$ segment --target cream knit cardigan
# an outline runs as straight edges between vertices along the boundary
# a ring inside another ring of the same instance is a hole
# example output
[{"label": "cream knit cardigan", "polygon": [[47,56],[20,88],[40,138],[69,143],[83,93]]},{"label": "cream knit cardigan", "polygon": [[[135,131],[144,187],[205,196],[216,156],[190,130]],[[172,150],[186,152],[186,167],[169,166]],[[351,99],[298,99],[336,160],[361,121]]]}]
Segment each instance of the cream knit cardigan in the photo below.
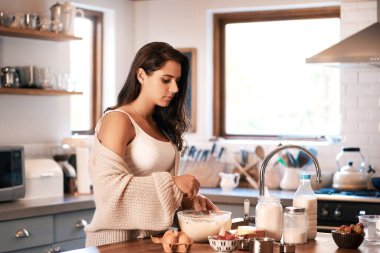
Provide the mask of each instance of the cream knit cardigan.
[{"label": "cream knit cardigan", "polygon": [[156,235],[167,229],[172,225],[175,212],[180,206],[183,197],[182,193],[172,180],[172,176],[178,172],[179,160],[179,151],[176,152],[175,167],[169,172],[160,172],[154,173],[150,176],[138,177],[134,177],[124,160],[118,155],[100,143],[97,137],[95,136],[90,158],[89,165],[90,174],[93,181],[94,193],[94,197],[96,208],[92,221],[85,229],[87,235],[86,242],[86,247],[95,246],[124,241],[137,238],[147,237],[151,235]]}]

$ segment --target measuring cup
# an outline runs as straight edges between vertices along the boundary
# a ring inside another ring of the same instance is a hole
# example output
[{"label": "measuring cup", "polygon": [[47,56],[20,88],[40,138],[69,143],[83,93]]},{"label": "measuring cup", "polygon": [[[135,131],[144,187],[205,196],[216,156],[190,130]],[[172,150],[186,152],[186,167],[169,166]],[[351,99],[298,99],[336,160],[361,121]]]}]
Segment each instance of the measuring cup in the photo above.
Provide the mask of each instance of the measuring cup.
[{"label": "measuring cup", "polygon": [[363,224],[364,225],[364,229],[365,235],[364,242],[367,244],[376,245],[380,245],[380,215],[360,215],[359,218],[359,222]]}]

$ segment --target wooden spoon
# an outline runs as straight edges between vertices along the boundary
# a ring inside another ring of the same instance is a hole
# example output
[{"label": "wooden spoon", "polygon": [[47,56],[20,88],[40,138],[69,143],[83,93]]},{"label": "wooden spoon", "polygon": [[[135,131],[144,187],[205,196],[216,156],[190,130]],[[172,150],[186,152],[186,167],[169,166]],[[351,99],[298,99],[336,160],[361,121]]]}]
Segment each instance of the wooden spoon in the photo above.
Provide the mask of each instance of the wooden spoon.
[{"label": "wooden spoon", "polygon": [[264,150],[262,146],[258,145],[257,147],[256,145],[255,151],[256,155],[262,160],[264,160],[265,156],[265,154]]},{"label": "wooden spoon", "polygon": [[234,162],[236,166],[240,171],[240,172],[244,174],[247,180],[252,186],[253,188],[258,189],[258,184],[245,170],[235,158],[234,161]]}]

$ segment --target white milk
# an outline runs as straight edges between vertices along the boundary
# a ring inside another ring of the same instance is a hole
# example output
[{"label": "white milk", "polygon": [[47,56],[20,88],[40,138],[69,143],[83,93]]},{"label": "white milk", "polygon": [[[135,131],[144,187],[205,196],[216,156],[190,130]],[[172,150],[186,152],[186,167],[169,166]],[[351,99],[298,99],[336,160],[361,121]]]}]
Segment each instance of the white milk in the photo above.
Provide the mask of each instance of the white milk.
[{"label": "white milk", "polygon": [[315,239],[315,238],[317,235],[317,228],[316,226],[312,227],[309,226],[308,229],[307,234],[307,238],[310,239]]},{"label": "white milk", "polygon": [[309,223],[308,230],[308,234],[307,239],[315,239],[317,232],[316,234],[317,216],[317,198],[313,196],[308,196],[306,195],[293,199],[293,206],[300,207],[304,207],[306,211],[308,219],[308,225]]},{"label": "white milk", "polygon": [[293,199],[293,206],[300,207],[304,207],[308,216],[317,214],[317,200],[315,197],[311,196],[303,196],[301,197],[300,197]]},{"label": "white milk", "polygon": [[259,202],[256,207],[256,228],[264,229],[267,237],[274,238],[275,241],[280,241],[282,236],[282,224],[283,210],[279,198],[273,197],[267,197],[265,198],[259,198]]},{"label": "white milk", "polygon": [[296,228],[287,228],[289,229],[285,229],[283,233],[283,239],[285,243],[294,244],[301,244],[307,242],[307,234],[304,229]]}]

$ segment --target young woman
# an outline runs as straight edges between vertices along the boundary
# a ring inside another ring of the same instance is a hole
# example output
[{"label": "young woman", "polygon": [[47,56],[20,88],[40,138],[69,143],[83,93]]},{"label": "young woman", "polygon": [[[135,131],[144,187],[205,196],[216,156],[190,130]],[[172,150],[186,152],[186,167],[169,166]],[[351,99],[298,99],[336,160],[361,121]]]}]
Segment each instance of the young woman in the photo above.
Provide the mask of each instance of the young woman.
[{"label": "young woman", "polygon": [[92,148],[89,167],[93,182],[96,208],[94,216],[90,224],[85,228],[87,235],[86,246],[95,246],[151,236],[161,233],[172,225],[175,212],[178,208],[189,209],[218,211],[217,207],[207,198],[198,194],[200,185],[196,178],[188,174],[178,176],[179,158],[179,152],[184,150],[183,134],[188,128],[188,121],[185,114],[184,102],[186,93],[189,64],[186,57],[167,43],[159,42],[152,42],[142,47],[137,53],[131,67],[125,84],[118,96],[117,105],[107,110],[99,122],[95,130],[95,140]]}]

